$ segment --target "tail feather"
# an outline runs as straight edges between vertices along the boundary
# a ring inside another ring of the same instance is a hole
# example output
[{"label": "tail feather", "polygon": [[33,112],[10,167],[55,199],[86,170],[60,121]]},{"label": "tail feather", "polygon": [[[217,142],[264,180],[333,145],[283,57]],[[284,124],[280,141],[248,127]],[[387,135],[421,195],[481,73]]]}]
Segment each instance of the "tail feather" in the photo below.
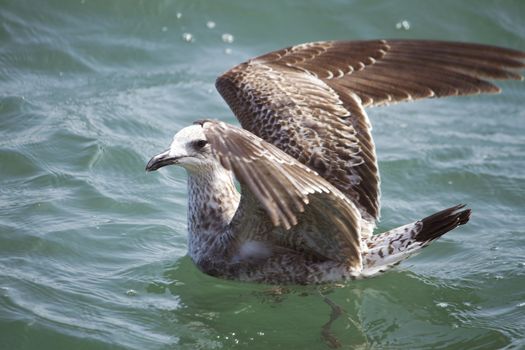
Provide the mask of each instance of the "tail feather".
[{"label": "tail feather", "polygon": [[460,211],[466,205],[459,205],[440,211],[421,220],[422,226],[421,231],[416,235],[415,239],[420,242],[429,242],[441,236],[447,232],[455,228],[468,222],[471,214],[471,210],[467,209]]},{"label": "tail feather", "polygon": [[447,232],[455,228],[468,222],[471,213],[470,209],[461,210],[466,206],[459,205],[440,211],[421,220],[380,234],[369,237],[366,242],[369,250],[363,253],[363,276],[369,276],[385,270],[401,262],[401,261],[418,252],[424,247]]}]

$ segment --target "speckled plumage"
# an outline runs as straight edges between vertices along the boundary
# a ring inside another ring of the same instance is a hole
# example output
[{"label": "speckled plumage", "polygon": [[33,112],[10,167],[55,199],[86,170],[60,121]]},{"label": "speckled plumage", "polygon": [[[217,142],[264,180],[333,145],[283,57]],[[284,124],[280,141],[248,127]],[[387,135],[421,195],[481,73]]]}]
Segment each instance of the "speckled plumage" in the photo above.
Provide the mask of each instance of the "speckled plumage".
[{"label": "speckled plumage", "polygon": [[[498,88],[484,79],[523,79],[515,70],[524,67],[525,52],[482,45],[431,41],[380,40],[359,42],[341,41],[308,43],[276,51],[250,60],[235,67],[218,78],[216,86],[240,122],[243,129],[217,121],[203,120],[177,133],[169,150],[155,157],[148,163],[147,170],[155,170],[164,165],[179,164],[188,170],[189,204],[188,214],[189,254],[201,271],[218,277],[269,283],[318,283],[368,277],[395,265],[450,230],[469,221],[470,210],[455,206],[410,224],[376,235],[372,235],[380,208],[379,175],[370,122],[363,108],[422,98],[499,92]],[[233,174],[241,184],[241,196],[235,189]]]}]

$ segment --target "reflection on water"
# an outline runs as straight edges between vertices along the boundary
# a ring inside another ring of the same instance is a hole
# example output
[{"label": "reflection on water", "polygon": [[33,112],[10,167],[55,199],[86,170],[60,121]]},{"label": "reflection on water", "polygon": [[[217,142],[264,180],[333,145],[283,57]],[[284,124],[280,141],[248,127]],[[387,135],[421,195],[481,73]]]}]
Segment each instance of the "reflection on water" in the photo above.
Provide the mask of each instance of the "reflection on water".
[{"label": "reflection on water", "polygon": [[467,2],[374,1],[286,2],[127,0],[100,1],[86,0],[2,1],[0,20],[0,349],[249,349],[324,349],[341,343],[342,348],[373,349],[463,349],[524,348],[525,325],[525,270],[523,225],[525,189],[525,83],[502,82],[503,94],[418,102],[370,110],[382,176],[382,230],[395,227],[457,203],[467,203],[474,210],[471,221],[393,271],[373,279],[340,285],[274,287],[220,280],[201,274],[186,256],[186,178],[181,169],[168,169],[154,175],[143,172],[147,159],[167,144],[176,130],[204,117],[236,122],[213,86],[216,76],[243,60],[275,49],[307,41],[329,39],[420,38],[482,42],[525,50],[524,2],[482,0],[475,6]]},{"label": "reflection on water", "polygon": [[[205,343],[211,338],[216,346],[229,347],[236,344],[266,348],[277,338],[281,340],[277,346],[284,349],[291,346],[320,347],[339,343],[342,347],[373,348],[380,345],[400,349],[412,346],[414,337],[422,337],[434,345],[460,349],[464,343],[452,346],[457,339],[474,339],[476,344],[482,344],[492,348],[503,347],[511,342],[512,334],[488,329],[487,325],[477,321],[481,307],[477,306],[484,301],[477,293],[477,288],[450,286],[440,280],[426,277],[404,271],[390,272],[379,278],[343,284],[316,286],[268,286],[219,280],[202,274],[195,268],[189,258],[185,257],[164,272],[165,284],[157,282],[149,285],[147,291],[178,299],[177,309],[164,310],[163,314],[177,329],[184,328],[188,333],[181,344],[190,346]],[[333,315],[333,307],[340,308],[342,312],[330,325],[330,337],[323,339],[322,333]]]}]

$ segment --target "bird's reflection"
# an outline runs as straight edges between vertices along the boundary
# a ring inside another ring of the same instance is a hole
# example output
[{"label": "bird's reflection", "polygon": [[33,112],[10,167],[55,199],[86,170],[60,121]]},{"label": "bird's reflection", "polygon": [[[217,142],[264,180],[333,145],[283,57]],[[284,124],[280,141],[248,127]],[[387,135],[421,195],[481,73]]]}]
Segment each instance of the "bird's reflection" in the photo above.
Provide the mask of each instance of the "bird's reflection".
[{"label": "bird's reflection", "polygon": [[187,256],[165,269],[163,282],[153,282],[147,292],[168,294],[180,301],[179,309],[165,311],[163,316],[183,334],[178,340],[178,344],[200,344],[206,348],[218,345],[227,347],[277,343],[290,346],[297,344],[349,348],[371,348],[379,344],[389,344],[395,348],[403,345],[404,333],[417,332],[419,323],[434,326],[442,331],[444,326],[450,326],[459,322],[454,312],[448,312],[438,305],[439,300],[446,298],[451,305],[461,305],[465,298],[476,299],[474,290],[467,288],[458,288],[443,281],[421,276],[407,271],[395,270],[376,278],[342,284],[331,284],[315,286],[273,286],[222,280],[205,275],[197,269]]}]

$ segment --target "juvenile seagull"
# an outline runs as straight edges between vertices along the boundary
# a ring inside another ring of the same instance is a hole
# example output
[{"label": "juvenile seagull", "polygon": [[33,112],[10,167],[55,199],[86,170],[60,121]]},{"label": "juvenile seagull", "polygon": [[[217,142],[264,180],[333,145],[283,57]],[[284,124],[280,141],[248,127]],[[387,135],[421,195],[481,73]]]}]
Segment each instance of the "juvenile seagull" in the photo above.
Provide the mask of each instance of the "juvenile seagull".
[{"label": "juvenile seagull", "polygon": [[[236,66],[217,79],[216,87],[240,122],[242,129],[219,121],[202,120],[177,132],[168,150],[153,157],[145,167],[148,172],[173,163],[184,167],[188,172],[189,204],[188,215],[189,255],[204,273],[223,278],[279,284],[285,283],[302,284],[321,283],[367,277],[383,271],[420,250],[445,233],[468,222],[471,211],[460,205],[443,210],[416,222],[376,235],[371,235],[379,216],[379,175],[370,122],[363,108],[430,97],[500,92],[499,88],[484,79],[524,79],[516,70],[525,67],[525,52],[476,44],[411,40],[379,40],[375,41],[330,41],[302,44],[266,54]],[[241,195],[235,188],[234,175],[241,185]]]}]

